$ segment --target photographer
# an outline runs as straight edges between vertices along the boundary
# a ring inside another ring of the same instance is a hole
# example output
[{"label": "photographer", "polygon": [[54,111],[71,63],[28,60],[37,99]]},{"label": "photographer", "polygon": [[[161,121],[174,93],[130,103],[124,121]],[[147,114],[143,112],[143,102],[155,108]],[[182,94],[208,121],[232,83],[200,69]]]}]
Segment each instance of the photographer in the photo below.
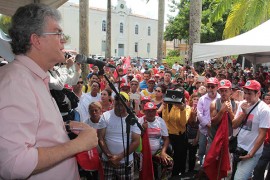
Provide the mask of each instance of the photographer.
[{"label": "photographer", "polygon": [[[67,55],[66,53],[65,58],[65,63],[61,63],[56,65],[51,69],[48,72],[49,76],[50,74],[50,78],[49,85],[50,89],[58,90],[62,90],[63,89],[65,84],[67,84],[71,86],[74,85],[76,85],[78,81],[81,74],[81,65],[77,63],[74,63],[74,57],[69,54]],[[74,70],[75,68],[75,72]]]},{"label": "photographer", "polygon": [[[169,134],[169,138],[174,152],[173,156],[174,164],[172,174],[172,176],[178,176],[180,172],[182,176],[185,172],[186,168],[187,146],[188,144],[186,136],[186,125],[191,112],[191,108],[187,105],[185,103],[184,96],[182,102],[177,104],[173,103],[174,104],[168,103],[164,103],[164,107],[162,113],[162,117],[164,120],[167,126]],[[182,91],[184,95],[184,89],[181,87],[175,90]]]},{"label": "photographer", "polygon": [[[241,127],[241,129],[238,135],[238,151],[234,154],[238,155],[233,159],[241,161],[237,163],[236,171],[234,179],[236,180],[241,179],[248,179],[251,175],[251,173],[255,167],[262,153],[263,147],[262,145],[265,139],[266,135],[267,129],[270,125],[270,110],[268,106],[263,102],[261,102],[259,98],[261,94],[260,90],[261,86],[259,82],[255,80],[248,80],[243,88],[245,101],[240,102],[239,107],[236,113],[235,117],[232,122],[232,125],[234,129]],[[249,112],[250,112],[250,116],[246,117]],[[253,106],[255,108],[252,110]]]}]

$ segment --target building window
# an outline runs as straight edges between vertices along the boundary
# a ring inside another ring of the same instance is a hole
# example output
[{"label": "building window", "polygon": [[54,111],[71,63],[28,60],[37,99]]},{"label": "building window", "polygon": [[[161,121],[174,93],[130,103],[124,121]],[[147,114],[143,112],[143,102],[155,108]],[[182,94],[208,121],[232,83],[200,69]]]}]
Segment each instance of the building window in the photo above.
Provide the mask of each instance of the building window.
[{"label": "building window", "polygon": [[150,53],[150,43],[147,43],[147,53]]},{"label": "building window", "polygon": [[102,31],[106,31],[106,21],[104,19],[102,22]]},{"label": "building window", "polygon": [[151,27],[149,25],[148,30],[148,36],[151,36]]},{"label": "building window", "polygon": [[123,23],[120,23],[120,33],[123,33],[124,29],[123,30],[124,26],[123,28]]},{"label": "building window", "polygon": [[106,41],[104,40],[102,40],[102,45],[101,43],[102,48],[101,46],[102,52],[104,52],[106,51]]},{"label": "building window", "polygon": [[135,52],[138,52],[138,43],[136,41],[135,46]]},{"label": "building window", "polygon": [[139,34],[139,26],[137,25],[135,25],[135,34]]}]

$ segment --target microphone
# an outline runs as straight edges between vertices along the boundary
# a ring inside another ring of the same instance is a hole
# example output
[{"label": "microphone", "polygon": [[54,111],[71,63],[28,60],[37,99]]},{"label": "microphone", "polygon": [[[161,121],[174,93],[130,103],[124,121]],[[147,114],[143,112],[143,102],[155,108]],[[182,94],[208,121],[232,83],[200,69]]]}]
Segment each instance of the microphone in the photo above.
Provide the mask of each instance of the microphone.
[{"label": "microphone", "polygon": [[117,68],[111,64],[107,63],[103,61],[93,59],[81,54],[77,54],[75,58],[75,62],[82,64],[92,64],[96,65],[100,67],[101,66],[103,67],[104,66],[112,68]]}]

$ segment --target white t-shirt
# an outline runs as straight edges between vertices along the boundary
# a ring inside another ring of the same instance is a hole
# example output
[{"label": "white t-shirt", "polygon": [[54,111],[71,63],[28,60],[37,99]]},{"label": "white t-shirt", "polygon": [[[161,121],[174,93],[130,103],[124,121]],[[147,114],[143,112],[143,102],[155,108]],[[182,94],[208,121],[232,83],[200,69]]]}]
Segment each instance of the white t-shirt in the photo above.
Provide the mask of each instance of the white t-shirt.
[{"label": "white t-shirt", "polygon": [[[106,128],[105,141],[107,146],[109,150],[112,154],[119,154],[123,152],[124,150],[123,145],[123,141],[126,149],[127,142],[126,123],[126,117],[122,117],[122,119],[119,117],[115,115],[114,110],[115,109],[108,111],[107,111],[103,113],[99,122],[99,128],[102,129],[102,128]],[[137,125],[136,124],[132,126],[131,125],[130,132],[131,130],[130,137],[130,144],[132,140],[131,135],[132,133],[141,134],[141,132]],[[129,161],[133,160],[133,155],[132,152],[129,156]],[[106,154],[102,154],[102,159],[107,160]],[[125,162],[123,158],[120,162],[123,163]],[[122,123],[123,125],[123,136],[122,133]]]},{"label": "white t-shirt", "polygon": [[[151,122],[148,122],[148,126],[147,131],[148,133],[150,146],[152,155],[154,155],[158,149],[159,150],[161,147],[161,140],[162,136],[169,136],[168,133],[167,127],[164,120],[161,117],[157,116],[155,117],[155,121]],[[138,120],[140,124],[143,124],[144,120],[144,117],[142,117]]]},{"label": "white t-shirt", "polygon": [[91,96],[91,94],[89,93],[84,94],[81,98],[78,106],[79,106],[80,121],[82,122],[87,121],[87,120],[90,116],[89,117],[88,107],[90,103],[95,102],[101,101],[101,96],[99,92],[96,97]]},{"label": "white t-shirt", "polygon": [[179,64],[173,64],[172,69],[175,69],[177,72],[179,70],[180,66]]},{"label": "white t-shirt", "polygon": [[[252,110],[250,114],[246,123],[241,130],[238,136],[238,146],[249,152],[254,147],[255,141],[257,137],[259,134],[259,128],[269,128],[270,126],[270,109],[268,105],[262,101]],[[246,101],[243,101],[239,103],[238,108],[236,114],[236,118],[242,111],[241,104]],[[263,144],[257,151],[255,154],[261,154],[263,149]],[[249,112],[256,103],[253,106],[249,107],[247,112]]]}]

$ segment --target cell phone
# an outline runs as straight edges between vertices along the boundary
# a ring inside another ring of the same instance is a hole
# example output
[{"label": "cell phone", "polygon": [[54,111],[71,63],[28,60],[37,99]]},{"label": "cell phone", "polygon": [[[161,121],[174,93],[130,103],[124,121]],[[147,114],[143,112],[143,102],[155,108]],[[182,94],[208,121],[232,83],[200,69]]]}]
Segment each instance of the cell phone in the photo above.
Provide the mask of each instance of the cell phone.
[{"label": "cell phone", "polygon": [[197,81],[200,82],[205,82],[205,76],[198,76],[198,77]]},{"label": "cell phone", "polygon": [[139,100],[140,98],[140,94],[131,94],[130,97],[130,99]]}]

